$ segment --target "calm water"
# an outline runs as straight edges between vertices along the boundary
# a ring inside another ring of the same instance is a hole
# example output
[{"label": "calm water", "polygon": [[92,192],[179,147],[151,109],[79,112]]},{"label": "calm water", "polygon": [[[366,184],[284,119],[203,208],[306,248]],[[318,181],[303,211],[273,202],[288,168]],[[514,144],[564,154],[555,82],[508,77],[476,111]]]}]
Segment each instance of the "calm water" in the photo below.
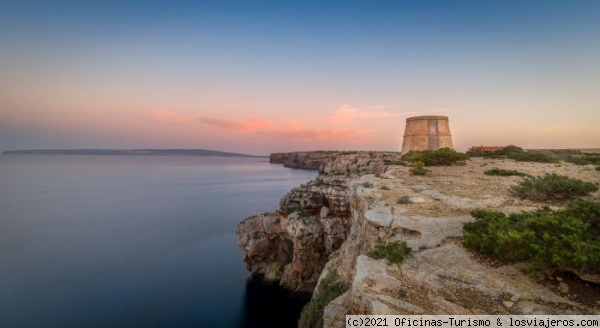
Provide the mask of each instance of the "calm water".
[{"label": "calm water", "polygon": [[299,306],[295,295],[281,294],[275,289],[250,281],[235,240],[236,224],[247,216],[276,209],[280,197],[291,188],[315,177],[316,172],[290,169],[266,163],[264,159],[189,157],[32,156],[0,155],[0,327],[255,327],[288,326],[281,321],[296,313]]}]

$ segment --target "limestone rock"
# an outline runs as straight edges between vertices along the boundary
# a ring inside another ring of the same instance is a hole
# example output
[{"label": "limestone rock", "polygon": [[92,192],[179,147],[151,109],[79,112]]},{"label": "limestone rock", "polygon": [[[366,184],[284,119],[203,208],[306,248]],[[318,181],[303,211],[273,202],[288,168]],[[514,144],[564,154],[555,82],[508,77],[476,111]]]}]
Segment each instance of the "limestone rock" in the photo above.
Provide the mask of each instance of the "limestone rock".
[{"label": "limestone rock", "polygon": [[421,197],[415,196],[409,197],[411,196],[404,196],[398,200],[398,203],[403,204],[417,204],[424,203],[425,201],[425,199]]},{"label": "limestone rock", "polygon": [[330,160],[338,152],[292,152],[288,153],[274,153],[270,154],[270,163],[277,163],[282,164],[286,167],[313,170],[318,170],[320,166]]},{"label": "limestone rock", "polygon": [[325,206],[323,206],[320,211],[320,218],[323,219],[327,217],[328,217],[328,216],[330,212],[329,208]]}]

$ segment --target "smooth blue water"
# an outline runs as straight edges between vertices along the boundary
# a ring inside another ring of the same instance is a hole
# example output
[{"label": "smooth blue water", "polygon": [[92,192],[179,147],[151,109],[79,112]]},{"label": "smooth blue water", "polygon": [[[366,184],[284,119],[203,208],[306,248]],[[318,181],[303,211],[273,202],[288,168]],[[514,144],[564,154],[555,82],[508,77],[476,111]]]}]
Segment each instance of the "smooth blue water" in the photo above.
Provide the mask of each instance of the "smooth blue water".
[{"label": "smooth blue water", "polygon": [[[235,240],[236,224],[247,216],[276,209],[280,198],[290,189],[315,177],[316,172],[288,169],[257,159],[198,157],[143,157],[2,155],[0,159],[0,327],[250,327],[268,326],[273,323],[252,322],[253,302],[260,302],[260,287],[247,288],[248,275]],[[266,314],[282,309],[270,308],[267,301]]]}]

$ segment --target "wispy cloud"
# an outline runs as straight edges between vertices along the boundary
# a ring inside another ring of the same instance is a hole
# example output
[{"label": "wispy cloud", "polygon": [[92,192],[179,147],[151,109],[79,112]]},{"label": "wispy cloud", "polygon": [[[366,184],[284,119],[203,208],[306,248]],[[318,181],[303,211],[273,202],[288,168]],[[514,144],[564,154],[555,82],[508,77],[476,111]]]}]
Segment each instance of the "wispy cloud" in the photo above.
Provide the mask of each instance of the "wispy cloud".
[{"label": "wispy cloud", "polygon": [[327,130],[316,130],[304,129],[302,130],[283,130],[261,131],[259,133],[275,139],[286,140],[296,142],[307,143],[305,142],[319,141],[331,139],[337,139],[361,135],[368,133],[370,131],[362,130],[341,129]]},{"label": "wispy cloud", "polygon": [[191,117],[184,115],[168,109],[160,108],[146,108],[134,103],[123,102],[114,104],[116,108],[123,111],[129,115],[137,119],[150,122],[184,127],[188,127],[192,125],[193,121]]},{"label": "wispy cloud", "polygon": [[380,105],[364,108],[352,107],[347,105],[343,105],[338,108],[333,115],[329,116],[330,123],[338,125],[343,125],[352,123],[356,119],[376,119],[407,116],[417,114],[416,112],[396,112],[383,110],[385,106]]},{"label": "wispy cloud", "polygon": [[204,116],[197,119],[198,122],[237,132],[254,133],[278,140],[304,143],[308,142],[332,139],[339,139],[368,133],[370,131],[362,130],[340,129],[327,130],[309,129],[304,128],[301,122],[297,120],[291,120],[284,124],[279,125],[278,129],[271,128],[273,126],[270,122],[263,120],[254,118],[245,120],[233,120]]},{"label": "wispy cloud", "polygon": [[219,127],[227,129],[234,130],[249,132],[255,132],[260,130],[269,129],[271,128],[271,124],[267,121],[259,119],[253,118],[243,121],[239,121],[212,117],[206,116],[202,116],[196,120],[202,123]]},{"label": "wispy cloud", "polygon": [[182,126],[190,126],[193,120],[187,116],[179,114],[175,112],[169,110],[163,109],[154,109],[149,112],[148,119],[155,122],[173,125]]}]

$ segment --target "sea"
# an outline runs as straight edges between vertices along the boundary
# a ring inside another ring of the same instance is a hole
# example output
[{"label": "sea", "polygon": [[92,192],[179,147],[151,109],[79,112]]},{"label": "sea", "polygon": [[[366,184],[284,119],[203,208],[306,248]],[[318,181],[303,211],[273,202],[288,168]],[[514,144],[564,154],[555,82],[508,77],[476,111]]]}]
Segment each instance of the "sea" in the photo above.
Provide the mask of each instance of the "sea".
[{"label": "sea", "polygon": [[0,328],[36,327],[294,327],[307,296],[283,290],[276,285],[249,275],[236,242],[235,232],[237,224],[248,216],[276,210],[280,198],[293,187],[315,178],[317,172],[285,168],[276,164],[269,164],[267,158],[189,157],[152,156],[0,155]]}]

